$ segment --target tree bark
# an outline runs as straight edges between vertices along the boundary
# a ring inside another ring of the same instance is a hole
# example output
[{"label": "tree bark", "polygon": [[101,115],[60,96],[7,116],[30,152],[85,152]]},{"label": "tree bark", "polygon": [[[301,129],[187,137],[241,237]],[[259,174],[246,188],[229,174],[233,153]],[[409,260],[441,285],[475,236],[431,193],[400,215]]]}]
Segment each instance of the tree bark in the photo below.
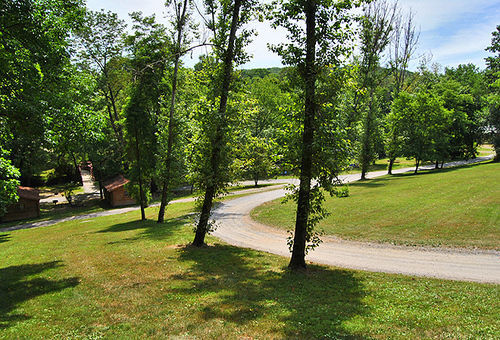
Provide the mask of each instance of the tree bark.
[{"label": "tree bark", "polygon": [[315,92],[316,81],[315,58],[316,36],[315,32],[316,20],[316,4],[314,0],[308,0],[305,5],[306,23],[306,52],[304,76],[305,84],[305,99],[304,120],[303,145],[301,167],[299,193],[292,253],[289,267],[293,270],[306,269],[305,259],[307,228],[310,209],[310,191],[312,176],[312,163],[314,132],[314,122],[316,113]]},{"label": "tree bark", "polygon": [[141,216],[141,220],[146,220],[145,211],[145,201],[143,189],[142,176],[142,171],[140,162],[141,162],[139,145],[138,136],[138,131],[136,126],[135,131],[135,141],[136,153],[138,168],[138,175],[139,189]]},{"label": "tree bark", "polygon": [[74,180],[76,180],[82,185],[83,185],[83,181],[82,179],[80,170],[77,163],[76,158],[73,152],[71,152],[71,154],[73,161],[75,171],[74,174]]},{"label": "tree bark", "polygon": [[416,162],[416,167],[414,173],[415,174],[417,174],[418,169],[420,161],[420,160],[417,159]]},{"label": "tree bark", "polygon": [[231,25],[227,48],[224,58],[222,83],[219,110],[219,123],[217,127],[213,144],[210,166],[211,166],[212,179],[209,183],[205,191],[204,199],[199,221],[197,226],[195,238],[192,244],[194,246],[200,247],[204,245],[204,241],[207,231],[208,221],[214,197],[217,189],[216,184],[216,179],[218,175],[221,145],[224,139],[223,123],[226,113],[228,97],[232,72],[232,64],[234,56],[234,47],[235,43],[237,26],[239,19],[239,14],[242,0],[235,0],[233,9]]},{"label": "tree bark", "polygon": [[393,164],[394,164],[395,159],[391,157],[389,161],[388,172],[389,175],[392,175]]}]

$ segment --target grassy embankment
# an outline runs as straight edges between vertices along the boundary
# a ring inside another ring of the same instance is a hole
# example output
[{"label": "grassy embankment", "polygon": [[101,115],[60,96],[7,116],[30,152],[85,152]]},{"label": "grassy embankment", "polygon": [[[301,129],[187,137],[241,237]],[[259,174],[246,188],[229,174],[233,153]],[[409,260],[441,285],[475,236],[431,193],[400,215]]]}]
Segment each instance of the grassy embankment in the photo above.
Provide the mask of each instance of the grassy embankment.
[{"label": "grassy embankment", "polygon": [[498,338],[500,327],[499,286],[363,272],[322,266],[310,266],[309,271],[295,274],[286,271],[287,259],[273,255],[225,245],[210,237],[211,246],[200,249],[185,247],[193,238],[192,227],[189,223],[194,205],[190,202],[173,204],[168,210],[168,220],[159,226],[154,220],[158,208],[147,208],[148,221],[140,222],[138,212],[65,223],[49,227],[0,234],[0,338],[162,338],[169,336],[192,338],[389,338]]},{"label": "grassy embankment", "polygon": [[[319,223],[318,230],[324,230],[326,234],[334,235],[347,239],[403,244],[460,247],[474,247],[488,249],[500,249],[500,163],[486,163],[434,171],[423,172],[417,175],[409,174],[386,176],[366,181],[349,184],[350,196],[346,198],[327,198],[325,205],[331,215]],[[296,206],[292,203],[282,204],[277,200],[258,207],[252,213],[252,217],[265,224],[287,229],[293,229]]]}]

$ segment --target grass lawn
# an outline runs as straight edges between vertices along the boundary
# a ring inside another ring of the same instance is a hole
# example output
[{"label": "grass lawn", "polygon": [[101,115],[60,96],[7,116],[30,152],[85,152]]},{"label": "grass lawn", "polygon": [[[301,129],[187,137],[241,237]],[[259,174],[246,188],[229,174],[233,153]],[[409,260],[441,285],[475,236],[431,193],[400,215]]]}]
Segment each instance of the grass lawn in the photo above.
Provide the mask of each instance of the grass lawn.
[{"label": "grass lawn", "polygon": [[148,221],[138,222],[139,212],[64,223],[55,226],[0,234],[0,338],[164,338],[168,336],[183,338],[360,338],[500,338],[499,285],[458,282],[365,272],[311,265],[307,272],[294,274],[286,271],[287,259],[273,255],[229,246],[210,238],[211,246],[199,249],[184,246],[193,240],[192,226],[188,224],[193,208],[192,202],[172,204],[168,209],[169,220],[159,225],[153,221],[158,208],[147,208]]},{"label": "grass lawn", "polygon": [[[366,181],[349,184],[350,196],[346,198],[327,198],[325,205],[331,215],[319,223],[318,230],[347,239],[417,245],[461,247],[475,247],[487,249],[500,249],[500,163],[487,163],[434,171],[423,172],[417,175],[409,174],[386,176]],[[265,224],[292,230],[294,225],[295,205],[291,203],[283,204],[279,200],[259,206],[252,213],[253,218]]]}]

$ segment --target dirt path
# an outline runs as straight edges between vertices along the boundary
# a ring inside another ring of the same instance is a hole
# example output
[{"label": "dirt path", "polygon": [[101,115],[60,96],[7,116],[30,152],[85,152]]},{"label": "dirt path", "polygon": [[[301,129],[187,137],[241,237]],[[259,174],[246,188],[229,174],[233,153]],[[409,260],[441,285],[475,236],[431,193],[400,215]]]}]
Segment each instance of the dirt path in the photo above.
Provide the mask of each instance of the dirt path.
[{"label": "dirt path", "polygon": [[88,170],[81,170],[81,174],[83,187],[83,190],[85,194],[92,194],[97,196],[100,194],[99,191],[99,187],[95,185],[90,173]]},{"label": "dirt path", "polygon": [[[379,272],[394,273],[454,280],[490,283],[500,283],[500,252],[491,251],[477,252],[458,250],[396,246],[337,240],[326,236],[323,243],[306,257],[308,261],[347,268]],[[284,196],[285,190],[281,189],[247,196],[224,202],[219,207],[213,214],[213,218],[217,221],[218,227],[214,235],[224,241],[236,246],[245,247],[268,252],[288,257],[290,254],[286,244],[286,233],[264,225],[252,220],[249,215],[252,209],[264,203]],[[343,176],[344,181],[348,182],[359,180],[360,174]],[[385,175],[384,171],[370,173],[369,178]],[[401,169],[393,172],[400,173],[410,171],[413,169]]]}]

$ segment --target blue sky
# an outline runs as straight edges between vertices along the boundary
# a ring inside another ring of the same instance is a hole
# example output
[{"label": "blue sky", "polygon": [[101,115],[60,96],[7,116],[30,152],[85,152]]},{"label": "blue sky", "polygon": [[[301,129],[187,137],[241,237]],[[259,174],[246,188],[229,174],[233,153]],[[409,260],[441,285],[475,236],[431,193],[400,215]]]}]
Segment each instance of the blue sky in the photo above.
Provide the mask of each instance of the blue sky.
[{"label": "blue sky", "polygon": [[[404,12],[411,8],[415,15],[415,22],[420,31],[420,38],[417,52],[411,68],[415,68],[418,63],[417,57],[424,55],[432,57],[431,62],[453,67],[463,63],[473,63],[481,68],[485,67],[484,58],[489,55],[484,49],[490,45],[492,33],[500,23],[500,0],[400,0],[399,3]],[[251,61],[242,67],[247,68],[281,66],[280,58],[267,49],[267,43],[276,43],[284,40],[286,36],[285,32],[278,30],[274,30],[266,23],[260,23],[256,22],[251,25],[260,33],[247,49],[253,56]],[[128,13],[134,11],[141,11],[146,15],[155,14],[159,21],[166,22],[164,0],[87,0],[88,7],[94,10],[103,8],[117,13],[123,19],[128,20]],[[197,60],[198,53],[194,53],[193,58],[187,57],[184,61],[186,65],[193,65]]]}]

